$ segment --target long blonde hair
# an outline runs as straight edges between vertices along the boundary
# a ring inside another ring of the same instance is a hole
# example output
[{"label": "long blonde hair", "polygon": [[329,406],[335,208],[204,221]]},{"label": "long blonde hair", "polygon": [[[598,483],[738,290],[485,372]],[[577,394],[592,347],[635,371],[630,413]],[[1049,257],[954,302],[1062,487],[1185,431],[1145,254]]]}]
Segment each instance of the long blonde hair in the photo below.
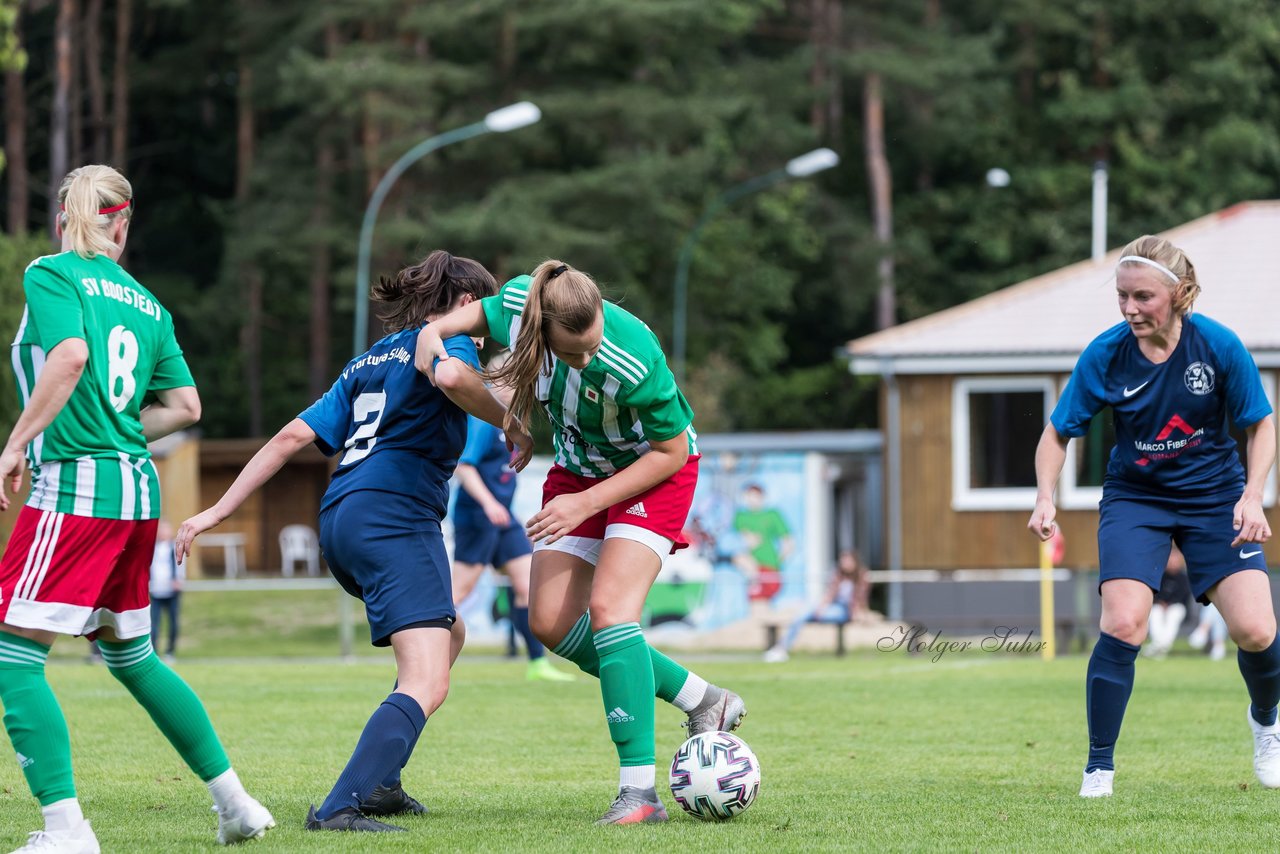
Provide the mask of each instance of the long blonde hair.
[{"label": "long blonde hair", "polygon": [[60,207],[59,222],[73,251],[85,258],[92,258],[99,254],[109,254],[116,246],[110,234],[113,223],[122,218],[126,220],[131,219],[133,192],[130,183],[114,168],[104,165],[86,165],[73,170],[63,179],[58,192]]},{"label": "long blonde hair", "polygon": [[[1173,309],[1180,317],[1190,313],[1201,290],[1193,264],[1183,251],[1164,238],[1150,235],[1144,235],[1128,243],[1121,252],[1121,257],[1132,255],[1157,262],[1179,278],[1176,284],[1162,275],[1162,279],[1171,287]],[[1129,261],[1125,264],[1136,264],[1140,262]]]},{"label": "long blonde hair", "polygon": [[589,275],[572,269],[558,260],[546,260],[535,269],[524,306],[519,334],[512,345],[510,358],[499,367],[486,373],[486,379],[494,384],[510,386],[513,396],[504,424],[508,430],[516,425],[527,426],[533,406],[538,378],[541,373],[550,372],[553,362],[547,339],[550,325],[554,324],[571,333],[582,333],[591,327],[602,310],[602,296],[596,283]]}]

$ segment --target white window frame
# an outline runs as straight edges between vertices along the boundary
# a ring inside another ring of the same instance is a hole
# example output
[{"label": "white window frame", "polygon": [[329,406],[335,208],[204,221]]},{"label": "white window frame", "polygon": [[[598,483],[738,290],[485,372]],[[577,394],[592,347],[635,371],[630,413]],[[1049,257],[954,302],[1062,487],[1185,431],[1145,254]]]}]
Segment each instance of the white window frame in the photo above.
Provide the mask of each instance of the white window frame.
[{"label": "white window frame", "polygon": [[1035,505],[1036,487],[970,488],[970,449],[969,396],[973,393],[1008,392],[1041,392],[1044,400],[1042,423],[1047,423],[1059,391],[1053,377],[1041,375],[996,377],[961,377],[953,381],[952,419],[952,509],[958,511],[1023,510],[1029,512]]},{"label": "white window frame", "polygon": [[[1074,462],[1078,446],[1078,440],[1073,438],[1069,442],[1067,448],[1067,462],[1059,482],[1058,503],[1060,509],[1068,510],[1097,509],[1102,497],[1102,486],[1078,486],[1076,480],[1077,474]],[[1271,417],[1275,422],[1277,371],[1263,370],[1260,375],[1264,391],[1273,411]],[[1278,495],[1276,468],[1273,464],[1264,484],[1263,507],[1275,507]],[[1061,378],[1061,386],[1064,390],[1069,376]]]}]

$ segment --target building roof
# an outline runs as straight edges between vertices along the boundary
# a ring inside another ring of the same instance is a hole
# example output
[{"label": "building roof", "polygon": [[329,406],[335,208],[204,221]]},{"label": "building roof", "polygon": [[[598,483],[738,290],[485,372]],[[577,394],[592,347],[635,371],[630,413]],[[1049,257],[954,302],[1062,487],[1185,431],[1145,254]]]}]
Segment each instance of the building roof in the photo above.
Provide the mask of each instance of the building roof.
[{"label": "building roof", "polygon": [[[1121,250],[1110,251],[1101,262],[1083,261],[1028,280],[958,306],[853,341],[846,345],[853,373],[964,373],[1044,371],[1069,371],[1088,342],[1121,319],[1114,296],[1113,272]],[[1258,201],[1239,204],[1160,233],[1187,253],[1194,263],[1202,290],[1194,309],[1225,324],[1240,336],[1261,367],[1280,367],[1280,264],[1271,252],[1271,241],[1280,238],[1280,201]]]}]

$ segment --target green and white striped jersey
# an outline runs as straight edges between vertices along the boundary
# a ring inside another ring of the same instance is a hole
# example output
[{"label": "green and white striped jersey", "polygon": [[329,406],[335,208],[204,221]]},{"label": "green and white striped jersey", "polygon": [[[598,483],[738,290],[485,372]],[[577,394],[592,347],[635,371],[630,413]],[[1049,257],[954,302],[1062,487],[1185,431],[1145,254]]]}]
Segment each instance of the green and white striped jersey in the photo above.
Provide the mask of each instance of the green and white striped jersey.
[{"label": "green and white striped jersey", "polygon": [[[697,453],[692,409],[677,386],[655,335],[642,321],[621,308],[605,300],[603,338],[600,349],[581,372],[552,357],[551,373],[538,376],[536,394],[553,427],[556,462],[571,472],[588,477],[605,477],[631,464],[650,449],[650,442],[668,440],[688,430],[690,453]],[[517,339],[531,277],[524,275],[511,280],[496,295],[481,300],[492,338],[507,347]]]},{"label": "green and white striped jersey", "polygon": [[137,520],[157,518],[160,514],[159,482],[143,433],[139,412],[147,392],[195,385],[174,334],[172,317],[147,290],[110,258],[100,255],[86,260],[72,251],[38,258],[29,265],[24,276],[25,310],[11,349],[11,359],[22,407],[27,405],[48,353],[60,342],[74,337],[85,341],[90,352],[83,375],[64,408],[26,450],[32,466],[32,491],[27,503],[34,508],[99,518]]}]

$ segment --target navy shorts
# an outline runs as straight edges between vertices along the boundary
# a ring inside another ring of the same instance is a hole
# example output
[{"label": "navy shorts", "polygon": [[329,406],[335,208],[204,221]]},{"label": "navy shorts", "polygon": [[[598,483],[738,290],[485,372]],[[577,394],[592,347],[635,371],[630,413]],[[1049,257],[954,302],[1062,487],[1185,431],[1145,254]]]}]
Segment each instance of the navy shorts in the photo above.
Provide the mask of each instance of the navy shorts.
[{"label": "navy shorts", "polygon": [[518,523],[514,523],[505,528],[500,528],[486,521],[480,524],[455,525],[454,548],[454,560],[463,563],[489,565],[500,568],[513,559],[532,553],[532,546],[527,537],[523,526]]},{"label": "navy shorts", "polygon": [[1225,577],[1240,571],[1252,569],[1267,571],[1262,545],[1247,542],[1232,549],[1231,544],[1236,535],[1233,525],[1233,513],[1240,496],[1170,497],[1105,495],[1100,505],[1100,521],[1098,533],[1100,583],[1114,579],[1135,579],[1158,591],[1171,549],[1170,543],[1176,543],[1185,557],[1189,581],[1196,600],[1207,605],[1206,592]]},{"label": "navy shorts", "polygon": [[388,646],[393,632],[422,625],[450,626],[456,618],[448,558],[439,522],[434,520],[418,505],[385,492],[363,491],[350,493],[320,514],[320,544],[332,574],[344,590],[364,602],[373,646]]}]

